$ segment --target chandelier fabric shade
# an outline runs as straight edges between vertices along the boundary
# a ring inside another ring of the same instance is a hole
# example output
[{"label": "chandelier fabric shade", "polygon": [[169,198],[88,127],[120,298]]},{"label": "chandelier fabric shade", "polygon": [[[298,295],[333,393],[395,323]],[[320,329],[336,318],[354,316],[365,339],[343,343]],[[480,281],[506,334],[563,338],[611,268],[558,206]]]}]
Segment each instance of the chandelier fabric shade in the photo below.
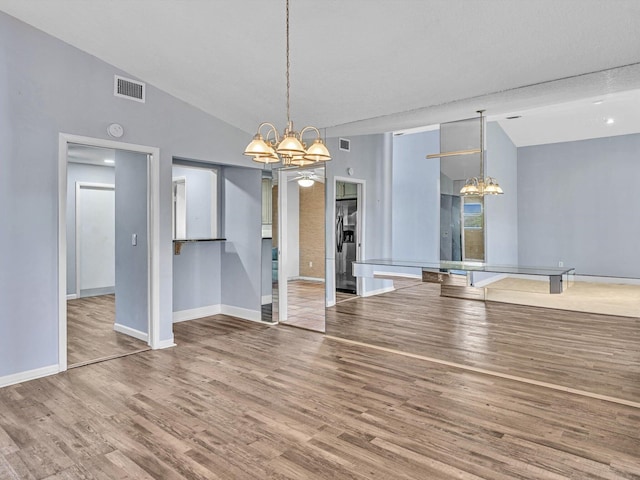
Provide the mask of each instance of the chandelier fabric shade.
[{"label": "chandelier fabric shade", "polygon": [[[286,96],[287,126],[281,136],[273,124],[265,122],[258,127],[258,131],[244,151],[244,155],[253,157],[253,161],[266,164],[281,162],[283,166],[306,166],[314,163],[327,161],[331,160],[331,156],[321,137],[320,132],[316,127],[310,126],[304,128],[299,132],[295,131],[290,116],[290,79],[289,14],[289,0],[286,0]],[[308,148],[303,139],[303,134],[309,130],[314,130],[316,134],[315,140]],[[264,138],[261,133],[261,129],[266,126],[270,128]]]}]

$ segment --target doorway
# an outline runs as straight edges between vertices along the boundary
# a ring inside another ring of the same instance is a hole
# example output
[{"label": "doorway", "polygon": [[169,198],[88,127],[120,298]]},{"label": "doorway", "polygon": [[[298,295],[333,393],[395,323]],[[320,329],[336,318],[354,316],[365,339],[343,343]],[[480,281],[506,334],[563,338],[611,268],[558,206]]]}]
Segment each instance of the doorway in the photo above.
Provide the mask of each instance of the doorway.
[{"label": "doorway", "polygon": [[334,226],[335,248],[334,256],[335,286],[335,300],[337,304],[354,298],[359,294],[357,277],[353,276],[353,262],[360,259],[362,231],[360,212],[362,205],[362,183],[336,179],[335,188],[335,218]]},{"label": "doorway", "polygon": [[64,371],[69,366],[78,366],[164,346],[159,340],[158,247],[158,188],[159,182],[158,149],[104,140],[60,134],[59,166],[59,370]]},{"label": "doorway", "polygon": [[326,206],[325,167],[310,167],[280,170],[276,187],[278,198],[277,221],[278,234],[273,236],[276,250],[278,283],[274,291],[274,297],[277,291],[277,303],[274,298],[274,318],[282,324],[320,332],[325,332],[325,216]]},{"label": "doorway", "polygon": [[67,186],[68,190],[67,257],[70,263],[75,262],[75,267],[67,270],[67,357],[70,368],[150,349],[146,340],[148,333],[148,279],[144,272],[148,271],[147,218],[147,154],[69,143],[67,151]]}]

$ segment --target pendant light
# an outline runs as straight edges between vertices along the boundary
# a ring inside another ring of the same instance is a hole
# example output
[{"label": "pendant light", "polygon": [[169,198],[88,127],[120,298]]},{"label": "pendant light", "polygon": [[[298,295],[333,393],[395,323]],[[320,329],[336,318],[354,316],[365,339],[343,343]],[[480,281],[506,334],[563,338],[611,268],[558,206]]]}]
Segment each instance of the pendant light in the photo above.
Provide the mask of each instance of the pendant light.
[{"label": "pendant light", "polygon": [[476,154],[480,154],[480,175],[476,177],[472,177],[465,180],[465,185],[460,189],[460,194],[464,196],[472,196],[499,195],[504,193],[497,181],[494,177],[484,177],[484,137],[485,117],[483,116],[484,110],[479,110],[476,112],[480,114],[480,149],[475,149],[461,150],[449,152],[442,152],[435,154],[430,154],[426,156],[427,159],[449,157],[454,156]]},{"label": "pendant light", "polygon": [[465,184],[460,190],[460,194],[464,196],[474,196],[495,195],[499,195],[504,193],[502,189],[495,178],[488,176],[484,178],[484,155],[485,151],[484,146],[484,135],[485,117],[483,116],[484,110],[478,110],[480,117],[480,176],[466,179]]},{"label": "pendant light", "polygon": [[[264,122],[259,125],[257,132],[244,151],[244,155],[253,157],[254,161],[265,164],[282,162],[282,166],[303,166],[331,160],[331,156],[321,137],[319,130],[313,126],[308,126],[302,129],[299,133],[294,130],[293,123],[290,117],[290,81],[289,0],[286,0],[286,99],[287,125],[282,135],[278,131],[274,125],[268,122]],[[315,131],[316,137],[314,141],[308,148],[303,140],[303,134],[308,131]],[[265,137],[261,132],[267,127]]]}]

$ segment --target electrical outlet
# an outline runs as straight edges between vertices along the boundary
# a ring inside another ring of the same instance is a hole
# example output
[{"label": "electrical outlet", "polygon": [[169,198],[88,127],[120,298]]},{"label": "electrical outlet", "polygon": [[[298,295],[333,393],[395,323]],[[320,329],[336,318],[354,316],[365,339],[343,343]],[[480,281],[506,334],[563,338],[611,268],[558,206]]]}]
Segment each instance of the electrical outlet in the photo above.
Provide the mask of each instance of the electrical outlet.
[{"label": "electrical outlet", "polygon": [[309,263],[309,267],[313,267],[313,262],[310,261]]},{"label": "electrical outlet", "polygon": [[563,267],[564,265],[563,261],[559,261],[558,264],[559,267]]}]

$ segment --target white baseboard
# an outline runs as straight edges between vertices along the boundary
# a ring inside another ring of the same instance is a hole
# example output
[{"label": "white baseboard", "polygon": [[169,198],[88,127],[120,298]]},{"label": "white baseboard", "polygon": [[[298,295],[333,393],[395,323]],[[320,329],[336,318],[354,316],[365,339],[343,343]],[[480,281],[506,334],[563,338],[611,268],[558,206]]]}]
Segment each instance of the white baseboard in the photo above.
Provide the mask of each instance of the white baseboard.
[{"label": "white baseboard", "polygon": [[608,277],[585,275],[576,275],[572,278],[577,282],[596,283],[616,284],[635,285],[640,285],[640,279],[636,278],[614,277]]},{"label": "white baseboard", "polygon": [[125,334],[133,337],[148,343],[148,334],[144,332],[122,325],[115,322],[114,327],[114,331]]},{"label": "white baseboard", "polygon": [[364,292],[361,297],[367,297],[381,294],[390,292],[395,290],[395,289],[392,285],[391,287],[387,287],[379,289]]},{"label": "white baseboard", "polygon": [[0,388],[20,383],[55,374],[59,373],[59,365],[57,364],[48,366],[0,377]]},{"label": "white baseboard", "polygon": [[76,294],[67,294],[66,299],[69,300],[73,300],[78,298],[78,295]]},{"label": "white baseboard", "polygon": [[177,311],[173,312],[173,323],[176,323],[205,317],[215,315],[222,313],[222,309],[220,304],[211,305],[192,309]]},{"label": "white baseboard", "polygon": [[265,295],[261,297],[261,304],[263,305],[272,303],[272,295]]},{"label": "white baseboard", "polygon": [[261,312],[257,310],[253,310],[227,305],[221,305],[221,313],[227,315],[236,317],[247,320],[263,323],[265,323],[261,321]]},{"label": "white baseboard", "polygon": [[173,312],[173,323],[197,319],[219,314],[223,314],[240,318],[246,320],[263,323],[261,319],[261,312],[258,310],[253,310],[222,304],[218,304],[198,308]]},{"label": "white baseboard", "polygon": [[164,349],[176,346],[173,335],[170,339],[160,341],[151,347],[154,350]]}]

